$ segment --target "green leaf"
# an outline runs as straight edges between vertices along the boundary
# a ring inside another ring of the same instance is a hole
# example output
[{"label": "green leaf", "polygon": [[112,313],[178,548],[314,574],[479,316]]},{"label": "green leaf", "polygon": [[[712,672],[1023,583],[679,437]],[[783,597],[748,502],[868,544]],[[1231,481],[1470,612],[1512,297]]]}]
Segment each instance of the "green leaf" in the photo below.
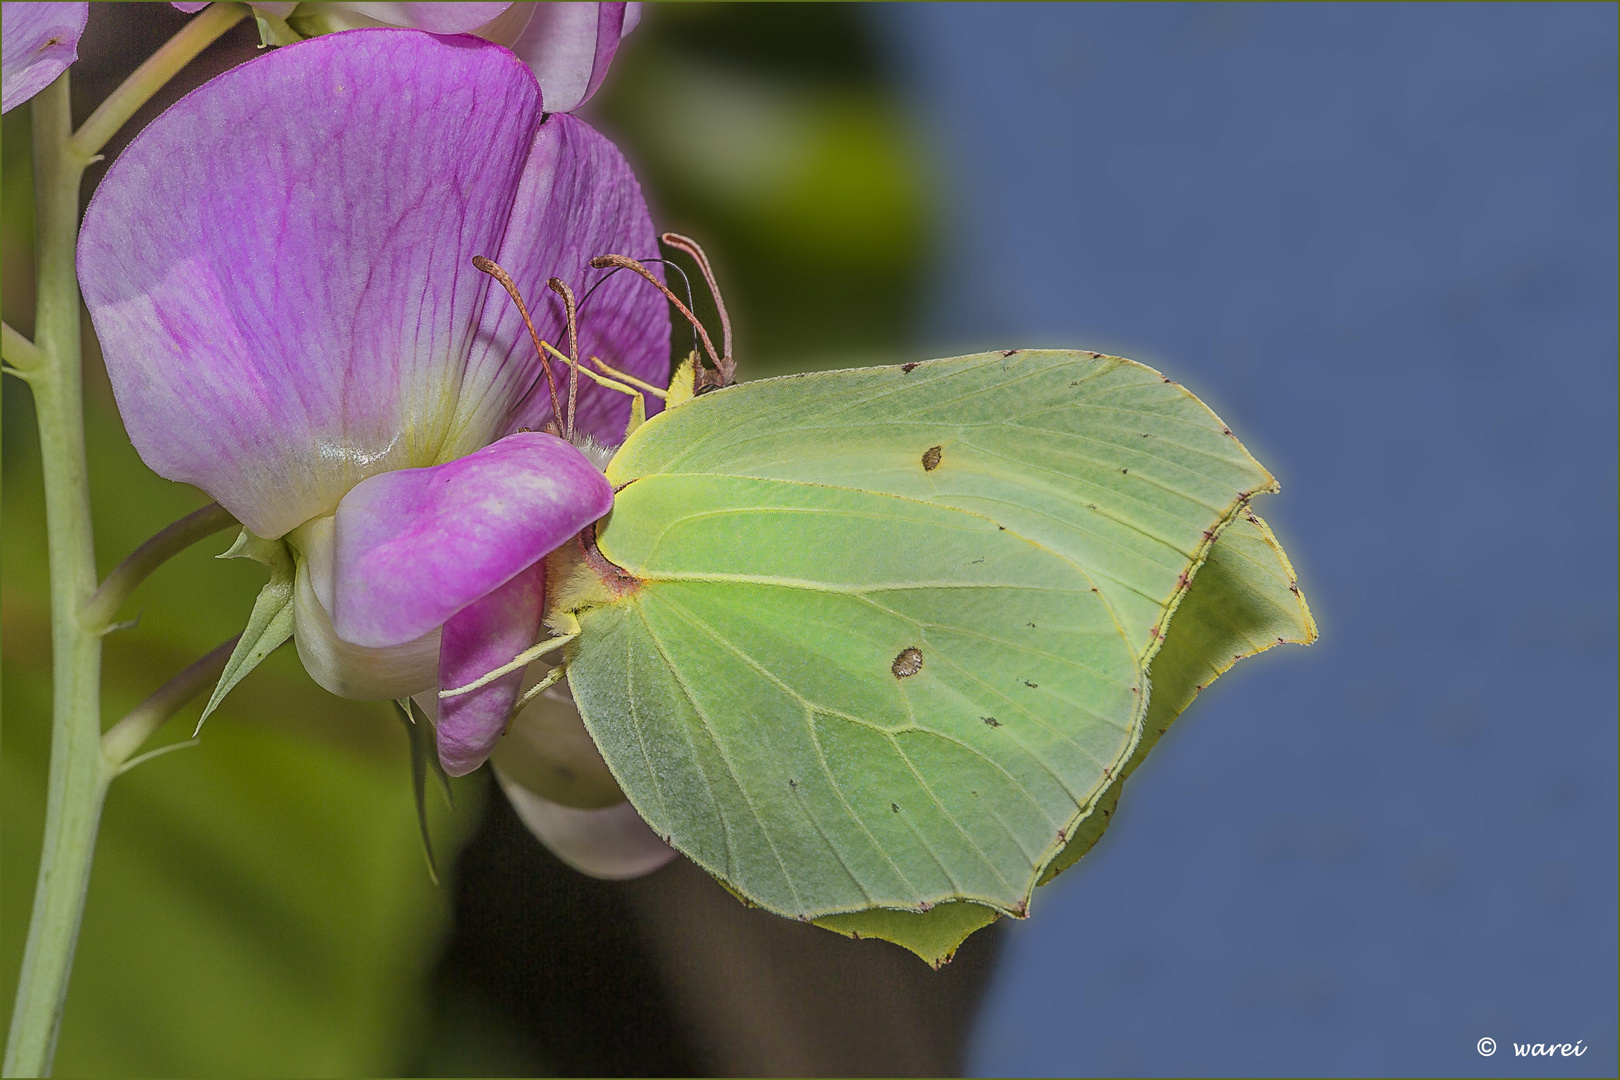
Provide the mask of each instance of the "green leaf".
[{"label": "green leaf", "polygon": [[436,885],[440,884],[436,860],[434,855],[426,796],[426,776],[431,768],[437,775],[447,802],[451,797],[448,779],[438,758],[433,730],[424,718],[419,722],[413,701],[407,698],[395,701],[396,712],[404,725],[408,740],[412,788],[423,850],[430,879]]},{"label": "green leaf", "polygon": [[582,634],[568,649],[569,681],[588,728],[624,791],[653,829],[747,900],[785,915],[816,920],[875,908],[928,913],[930,932],[986,917],[974,911],[933,912],[956,899],[1022,917],[1036,882],[1135,751],[1148,701],[1147,671],[1173,610],[1219,533],[1252,495],[1277,486],[1214,415],[1183,388],[1135,362],[1088,353],[1012,351],[889,368],[825,373],[747,384],[704,395],[650,420],[627,441],[607,471],[619,493],[583,570],[563,590]]},{"label": "green leaf", "polygon": [[247,624],[197,724],[197,731],[231,690],[272,652],[286,642],[294,633],[294,611],[293,596],[297,567],[284,541],[260,539],[243,529],[230,549],[218,557],[222,559],[248,558],[267,566],[271,572],[270,578],[256,599]]}]

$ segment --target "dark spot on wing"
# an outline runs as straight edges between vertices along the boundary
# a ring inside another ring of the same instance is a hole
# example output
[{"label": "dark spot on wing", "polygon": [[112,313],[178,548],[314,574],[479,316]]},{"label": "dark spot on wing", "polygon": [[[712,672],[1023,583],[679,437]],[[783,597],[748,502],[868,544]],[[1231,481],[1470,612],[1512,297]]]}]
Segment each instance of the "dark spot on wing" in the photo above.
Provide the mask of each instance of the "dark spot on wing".
[{"label": "dark spot on wing", "polygon": [[913,647],[907,647],[896,656],[891,666],[892,673],[898,679],[903,679],[916,675],[923,667],[923,658],[920,649]]},{"label": "dark spot on wing", "polygon": [[942,447],[938,445],[928,448],[922,455],[922,464],[925,471],[932,471],[937,468],[940,463],[942,454]]}]

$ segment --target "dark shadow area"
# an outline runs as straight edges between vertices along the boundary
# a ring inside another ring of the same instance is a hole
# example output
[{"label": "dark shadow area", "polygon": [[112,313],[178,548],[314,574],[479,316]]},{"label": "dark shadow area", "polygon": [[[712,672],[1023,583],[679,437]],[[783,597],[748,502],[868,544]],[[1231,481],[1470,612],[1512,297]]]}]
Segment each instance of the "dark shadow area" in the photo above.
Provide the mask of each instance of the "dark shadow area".
[{"label": "dark shadow area", "polygon": [[462,854],[455,889],[455,929],[436,974],[432,1026],[412,1073],[422,1075],[952,1075],[960,1072],[968,1030],[997,950],[997,927],[970,938],[953,963],[936,972],[900,948],[878,941],[854,941],[742,905],[702,871],[681,859],[643,880],[610,883],[587,878],[557,860],[528,833],[499,792],[491,791],[483,823]]}]

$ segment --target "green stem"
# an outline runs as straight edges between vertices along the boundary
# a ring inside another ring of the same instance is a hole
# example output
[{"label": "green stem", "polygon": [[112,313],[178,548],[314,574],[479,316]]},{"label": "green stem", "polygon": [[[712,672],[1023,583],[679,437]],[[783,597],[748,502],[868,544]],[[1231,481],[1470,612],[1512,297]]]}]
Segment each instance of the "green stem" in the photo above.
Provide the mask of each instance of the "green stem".
[{"label": "green stem", "polygon": [[83,625],[80,611],[96,587],[83,425],[80,337],[80,300],[74,262],[83,158],[70,151],[71,123],[67,72],[32,99],[38,286],[34,341],[45,362],[30,374],[42,452],[49,555],[54,696],[45,833],[35,897],[4,1065],[5,1076],[48,1076],[84,900],[94,842],[105,789],[99,712],[100,636]]},{"label": "green stem", "polygon": [[219,2],[212,5],[191,19],[186,26],[143,63],[108,97],[102,102],[71,140],[71,150],[87,164],[138,109],[200,52],[245,17],[249,9],[246,4]]},{"label": "green stem", "polygon": [[197,542],[238,523],[232,515],[216,503],[212,503],[171,524],[142,544],[107,577],[85,605],[82,619],[87,628],[105,632],[122,604],[142,581],[166,561]]}]

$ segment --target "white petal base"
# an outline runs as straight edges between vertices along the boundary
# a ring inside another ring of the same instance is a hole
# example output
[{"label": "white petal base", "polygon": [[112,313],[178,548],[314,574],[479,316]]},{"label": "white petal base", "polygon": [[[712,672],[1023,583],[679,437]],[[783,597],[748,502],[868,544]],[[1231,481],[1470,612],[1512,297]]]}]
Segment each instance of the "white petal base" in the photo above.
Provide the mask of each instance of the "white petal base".
[{"label": "white petal base", "polygon": [[605,880],[622,880],[643,876],[660,868],[674,858],[676,853],[642,820],[628,801],[601,809],[584,810],[567,807],[541,798],[507,777],[499,768],[492,765],[498,782],[521,820],[555,855],[580,872]]},{"label": "white petal base", "polygon": [[297,530],[300,555],[294,593],[295,645],[305,669],[318,684],[337,696],[361,700],[403,699],[436,686],[440,643],[440,628],[402,645],[379,649],[367,648],[342,640],[335,632],[325,604],[330,602],[331,516],[316,521],[321,528]]}]

